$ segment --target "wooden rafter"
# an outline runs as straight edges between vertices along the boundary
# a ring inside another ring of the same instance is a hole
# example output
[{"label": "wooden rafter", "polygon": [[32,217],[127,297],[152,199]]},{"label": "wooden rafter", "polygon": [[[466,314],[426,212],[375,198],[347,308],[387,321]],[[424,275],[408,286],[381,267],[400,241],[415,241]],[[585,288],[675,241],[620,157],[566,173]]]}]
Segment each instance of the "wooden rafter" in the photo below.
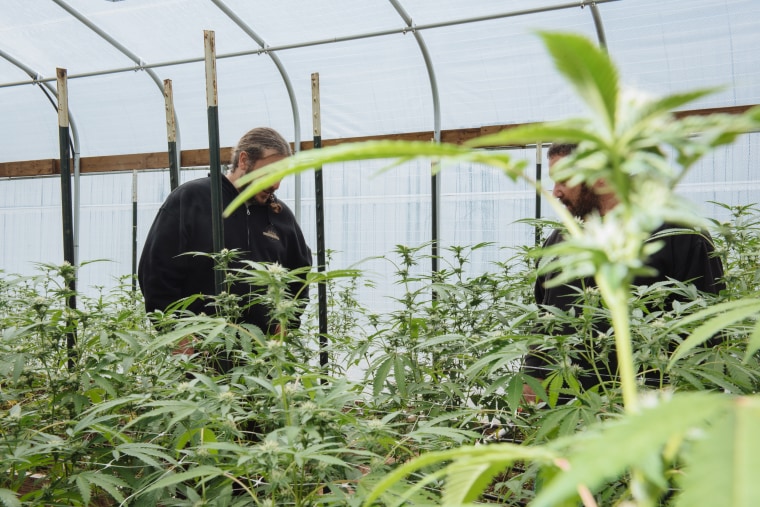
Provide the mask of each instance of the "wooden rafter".
[{"label": "wooden rafter", "polygon": [[[80,173],[96,173],[120,171],[165,169],[169,167],[167,151],[149,153],[89,157],[81,157],[80,162]],[[44,159],[13,162],[0,162],[0,177],[6,178],[46,176],[60,174],[60,162],[56,159]],[[519,123],[509,125],[495,125],[472,128],[445,130],[441,131],[441,141],[445,143],[460,144],[475,138],[519,126]],[[322,146],[332,146],[352,142],[377,140],[432,141],[433,131],[423,131],[406,133],[335,139],[322,139]],[[198,149],[194,150],[183,150],[181,154],[181,167],[201,167],[209,165],[209,154],[207,149]],[[681,117],[692,115],[705,115],[718,113],[741,114],[754,106],[733,106],[675,112],[675,117]],[[230,159],[232,147],[223,147],[221,151],[221,160],[226,161]],[[301,150],[313,149],[313,141],[305,141],[301,143]]]}]

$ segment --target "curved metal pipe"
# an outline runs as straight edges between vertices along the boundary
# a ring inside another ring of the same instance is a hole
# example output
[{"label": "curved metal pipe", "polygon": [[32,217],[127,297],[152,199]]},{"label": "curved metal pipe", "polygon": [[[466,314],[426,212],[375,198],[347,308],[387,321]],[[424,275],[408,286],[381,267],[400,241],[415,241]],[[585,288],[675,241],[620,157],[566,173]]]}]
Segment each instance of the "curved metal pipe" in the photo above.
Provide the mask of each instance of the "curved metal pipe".
[{"label": "curved metal pipe", "polygon": [[[79,229],[80,185],[80,159],[79,136],[78,130],[73,116],[69,110],[68,117],[68,121],[70,126],[71,140],[71,145],[73,153],[74,171],[74,199],[73,222],[74,246],[74,265],[78,267]],[[0,49],[0,56],[4,59],[25,72],[40,86],[42,91],[56,111],[58,110],[57,100],[58,96],[57,89],[48,81],[40,81],[41,75],[33,69],[11,55]]]},{"label": "curved metal pipe", "polygon": [[[212,0],[212,2],[267,53],[278,70],[285,84],[291,105],[294,123],[294,152],[300,152],[301,138],[300,115],[295,93],[289,76],[277,54],[268,50],[269,47],[263,39],[230,8],[221,0]],[[301,181],[300,174],[295,177],[295,207],[294,211],[296,220],[300,222],[301,214]]]},{"label": "curved metal pipe", "polygon": [[421,33],[416,29],[412,18],[405,10],[398,0],[388,0],[399,14],[413,34],[422,54],[426,67],[430,83],[433,102],[434,116],[434,138],[436,142],[440,142],[441,129],[440,104],[438,86],[435,72],[430,55]]},{"label": "curved metal pipe", "polygon": [[[116,49],[137,64],[136,70],[144,70],[151,78],[158,87],[163,100],[164,92],[164,86],[162,81],[152,69],[146,66],[144,61],[86,17],[62,0],[52,0],[58,5],[110,44]],[[180,143],[180,130],[177,116],[175,110],[175,117],[177,153],[181,153]],[[179,156],[178,154],[177,167],[179,167]]]},{"label": "curved metal pipe", "polygon": [[601,48],[607,51],[607,43],[601,16],[596,2],[591,2],[590,8],[594,22],[596,30],[598,40]]},{"label": "curved metal pipe", "polygon": [[[412,18],[405,10],[398,0],[388,0],[396,10],[413,34],[420,50],[425,63],[430,83],[434,114],[434,141],[440,144],[441,136],[441,119],[439,94],[435,70],[428,50],[421,33],[416,29]],[[439,173],[431,175],[431,195],[432,251],[431,260],[433,273],[438,271],[440,220],[440,212],[441,189]]]},{"label": "curved metal pipe", "polygon": [[[145,68],[142,59],[132,52],[87,18],[62,0],[52,0],[59,6],[82,23],[89,28],[123,54],[129,58],[138,65],[138,68],[145,70],[158,87],[163,99],[164,93],[164,88],[163,83],[152,68]],[[79,233],[80,227],[79,221],[80,201],[80,175],[79,150],[77,146],[74,155],[75,192],[74,207],[75,259],[78,264]],[[176,153],[176,160],[170,162],[170,166],[180,168],[180,157],[181,151],[180,130],[178,120],[175,111],[175,126],[176,144],[177,148]]]},{"label": "curved metal pipe", "polygon": [[[406,28],[402,28],[357,34],[276,46],[269,46],[265,49],[259,49],[217,54],[216,60],[246,56],[254,54],[269,53],[316,46],[391,35],[404,34],[410,30]],[[573,8],[585,8],[588,3],[584,0],[579,1],[546,7],[515,11],[471,18],[466,18],[420,25],[415,25],[415,30],[419,31],[479,22],[484,21]],[[68,76],[68,80],[111,74],[158,68],[195,63],[200,63],[204,61],[203,57],[194,57],[153,63],[149,64],[144,63],[136,67],[124,67],[72,74]],[[29,81],[0,83],[0,88],[19,86],[37,83]],[[620,1],[622,0],[594,0],[594,5]],[[55,79],[45,78],[46,81]]]}]

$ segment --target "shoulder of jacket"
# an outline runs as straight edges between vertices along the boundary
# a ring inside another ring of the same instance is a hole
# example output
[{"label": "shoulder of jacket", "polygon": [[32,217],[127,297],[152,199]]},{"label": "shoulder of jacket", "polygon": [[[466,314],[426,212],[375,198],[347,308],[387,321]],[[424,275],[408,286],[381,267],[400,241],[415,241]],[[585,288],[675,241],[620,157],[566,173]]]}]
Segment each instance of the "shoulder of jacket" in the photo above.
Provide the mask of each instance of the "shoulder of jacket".
[{"label": "shoulder of jacket", "polygon": [[179,195],[196,192],[210,187],[210,177],[201,177],[186,182],[177,187],[173,192]]},{"label": "shoulder of jacket", "polygon": [[545,241],[543,246],[549,246],[562,241],[563,239],[563,230],[555,227]]}]

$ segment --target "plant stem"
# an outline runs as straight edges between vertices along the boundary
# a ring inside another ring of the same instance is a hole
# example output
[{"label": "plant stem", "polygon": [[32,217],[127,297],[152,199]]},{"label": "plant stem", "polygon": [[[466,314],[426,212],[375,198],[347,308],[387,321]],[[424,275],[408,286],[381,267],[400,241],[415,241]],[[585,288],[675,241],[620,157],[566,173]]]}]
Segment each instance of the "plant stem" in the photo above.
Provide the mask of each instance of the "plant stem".
[{"label": "plant stem", "polygon": [[631,341],[630,322],[627,303],[629,298],[630,288],[630,281],[627,277],[619,283],[614,283],[603,273],[597,273],[595,278],[600,291],[611,312],[615,341],[625,412],[634,413],[638,412],[638,402]]}]

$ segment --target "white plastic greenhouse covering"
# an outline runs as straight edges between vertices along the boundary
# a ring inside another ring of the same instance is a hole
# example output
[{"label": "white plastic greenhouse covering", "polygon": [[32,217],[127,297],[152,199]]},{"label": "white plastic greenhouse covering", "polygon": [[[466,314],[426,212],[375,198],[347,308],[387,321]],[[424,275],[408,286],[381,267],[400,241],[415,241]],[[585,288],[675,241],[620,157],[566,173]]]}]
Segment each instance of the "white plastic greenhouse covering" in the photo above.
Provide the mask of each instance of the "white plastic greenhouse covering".
[{"label": "white plastic greenhouse covering", "polygon": [[[657,95],[708,87],[723,88],[690,106],[695,110],[760,104],[760,0],[610,0],[566,2],[547,0],[0,0],[0,164],[56,159],[59,155],[58,126],[54,96],[56,68],[67,69],[70,112],[81,158],[167,151],[166,117],[161,81],[172,80],[181,151],[209,148],[203,52],[203,30],[214,30],[216,44],[221,146],[231,146],[251,126],[272,126],[297,145],[312,138],[311,74],[319,73],[323,140],[420,132],[438,136],[440,131],[561,119],[585,114],[580,103],[557,74],[537,34],[538,30],[578,32],[605,46],[620,70],[623,84]],[[390,254],[397,243],[415,247],[431,239],[430,162],[409,163],[377,175],[384,162],[357,162],[324,167],[326,246],[332,253],[331,268],[342,268],[371,257]],[[533,228],[515,221],[535,216],[535,192],[489,168],[461,165],[442,169],[439,238],[444,247],[493,242],[473,256],[469,269],[479,274],[513,254],[507,248],[533,244]],[[108,259],[81,268],[79,287],[90,292],[93,286],[112,287],[132,270],[132,171],[81,175],[79,194],[77,261]],[[6,177],[0,183],[0,269],[7,273],[35,273],[35,264],[63,262],[60,177]],[[747,204],[760,202],[760,135],[752,133],[710,156],[691,173],[678,190],[713,218],[724,219],[726,211],[710,203]],[[170,191],[168,170],[138,172],[138,252],[157,210]],[[308,242],[316,249],[314,178],[308,173],[284,181],[279,195],[297,210]],[[361,265],[378,284],[369,301],[381,306],[393,289],[385,285],[394,269],[389,261],[373,260]],[[536,148],[512,149],[512,155],[536,163]],[[203,176],[208,170],[182,170],[181,181]]]}]

